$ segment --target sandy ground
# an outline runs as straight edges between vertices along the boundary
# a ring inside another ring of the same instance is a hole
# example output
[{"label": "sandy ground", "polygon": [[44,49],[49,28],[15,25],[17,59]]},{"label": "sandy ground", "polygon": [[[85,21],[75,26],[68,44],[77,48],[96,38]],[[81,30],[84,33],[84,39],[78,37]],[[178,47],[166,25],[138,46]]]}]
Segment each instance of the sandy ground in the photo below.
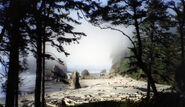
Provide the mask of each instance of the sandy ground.
[{"label": "sandy ground", "polygon": [[[47,95],[46,99],[48,100],[51,105],[54,101],[54,103],[59,102],[62,100],[68,105],[72,105],[84,103],[100,101],[108,101],[112,100],[119,101],[124,101],[125,99],[138,100],[142,98],[140,97],[145,97],[146,95],[146,89],[147,85],[146,82],[142,81],[137,81],[133,79],[129,78],[121,77],[115,77],[117,78],[107,79],[94,79],[84,80],[80,80],[80,85],[81,83],[82,88],[78,89],[72,89],[64,91],[56,92],[51,93]],[[158,91],[162,91],[167,89],[171,86],[156,84]]]},{"label": "sandy ground", "polygon": [[[46,100],[48,105],[55,105],[64,102],[68,105],[72,105],[84,103],[100,101],[108,101],[112,100],[119,101],[124,101],[125,99],[138,100],[142,98],[140,97],[145,97],[146,95],[146,89],[147,85],[146,82],[142,81],[138,81],[130,78],[122,77],[114,77],[116,78],[106,79],[86,79],[80,80],[80,83],[82,88],[76,89],[71,89],[70,86],[62,84],[63,83],[55,83],[51,82],[47,83],[46,89],[47,93],[46,96]],[[29,103],[30,105],[33,104],[33,94],[29,94],[29,95],[23,97],[23,95],[20,99],[21,102],[24,103]],[[158,92],[159,91],[165,90],[169,88],[171,87],[167,85],[164,85],[156,84]]]}]

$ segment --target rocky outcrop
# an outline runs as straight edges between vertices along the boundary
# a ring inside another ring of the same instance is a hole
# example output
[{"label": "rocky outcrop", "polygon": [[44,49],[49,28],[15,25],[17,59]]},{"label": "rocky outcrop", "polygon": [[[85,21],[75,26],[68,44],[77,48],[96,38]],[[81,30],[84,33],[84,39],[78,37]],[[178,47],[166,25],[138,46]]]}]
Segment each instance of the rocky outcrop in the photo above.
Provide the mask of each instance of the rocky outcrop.
[{"label": "rocky outcrop", "polygon": [[71,84],[72,88],[77,89],[77,88],[81,88],[79,81],[79,73],[76,71],[75,70],[72,74],[72,83]]},{"label": "rocky outcrop", "polygon": [[66,71],[65,70],[60,68],[57,66],[56,65],[53,69],[53,70],[50,71],[48,70],[45,71],[46,81],[50,81],[61,82],[65,82],[68,77]]},{"label": "rocky outcrop", "polygon": [[84,79],[89,76],[90,76],[90,74],[87,69],[83,70],[81,73],[82,79]]},{"label": "rocky outcrop", "polygon": [[53,73],[51,71],[47,70],[45,70],[45,80],[48,81],[52,81],[54,77],[53,78]]},{"label": "rocky outcrop", "polygon": [[67,79],[67,76],[66,71],[65,71],[57,66],[55,66],[53,71],[54,75],[54,76],[59,77],[63,79]]},{"label": "rocky outcrop", "polygon": [[99,73],[104,73],[105,74],[106,73],[106,69],[104,69]]},{"label": "rocky outcrop", "polygon": [[100,77],[104,77],[106,74],[106,69],[103,69],[100,73]]}]

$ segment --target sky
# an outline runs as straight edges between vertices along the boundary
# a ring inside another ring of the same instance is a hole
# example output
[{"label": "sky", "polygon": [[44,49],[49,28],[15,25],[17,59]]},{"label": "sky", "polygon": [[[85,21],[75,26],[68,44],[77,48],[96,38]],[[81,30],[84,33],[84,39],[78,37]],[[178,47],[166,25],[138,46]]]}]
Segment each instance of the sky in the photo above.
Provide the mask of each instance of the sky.
[{"label": "sky", "polygon": [[[62,53],[58,53],[56,49],[53,48],[48,45],[46,45],[46,52],[51,53],[55,55],[55,57],[59,58],[64,61],[65,65],[67,66],[67,70],[72,72],[76,70],[80,72],[86,69],[90,72],[99,72],[103,70],[105,68],[108,73],[110,69],[111,68],[113,59],[116,55],[120,55],[120,51],[122,53],[121,54],[128,51],[128,49],[130,41],[118,31],[114,31],[109,29],[103,30],[98,27],[96,27],[91,24],[84,19],[79,19],[81,20],[77,20],[82,23],[79,25],[70,23],[75,27],[74,31],[80,32],[84,32],[87,36],[83,36],[79,41],[79,44],[75,43],[76,44],[69,44],[71,45],[64,44],[64,48],[66,52],[70,53],[71,54],[67,57]],[[122,24],[122,26],[110,26],[116,28],[117,28],[123,31],[128,35],[132,36],[133,27],[129,27],[125,28]],[[32,56],[28,58],[28,60],[29,70],[34,72],[36,70],[35,67],[35,58],[34,60]],[[46,66],[51,69],[55,66],[56,62],[48,62],[47,60]],[[77,19],[78,19],[76,13],[77,12],[72,12],[72,13],[71,17]],[[58,66],[62,67],[62,64]]]},{"label": "sky", "polygon": [[[115,54],[115,53],[127,51],[129,50],[127,50],[130,45],[129,46],[130,41],[118,31],[114,31],[109,29],[103,30],[98,27],[96,27],[91,24],[84,19],[81,19],[77,21],[79,21],[83,24],[80,25],[72,24],[75,28],[74,31],[83,32],[88,36],[82,37],[80,41],[79,39],[79,44],[75,44],[67,45],[64,46],[66,51],[70,53],[71,54],[67,57],[57,54],[57,56],[61,56],[62,58],[65,62],[69,71],[72,71],[77,70],[81,72],[82,70],[87,69],[91,72],[99,72],[104,69],[108,70],[109,71],[112,65],[113,56],[118,54]],[[129,27],[125,28],[122,24],[122,26],[110,26],[116,28],[117,28],[123,31],[127,34],[131,36],[132,36],[133,27]],[[72,12],[72,13],[71,17],[77,19],[78,19],[76,12]],[[103,0],[101,0],[103,4],[107,3]],[[105,25],[100,25],[103,26]]]},{"label": "sky", "polygon": [[[73,24],[75,28],[74,31],[83,32],[88,36],[84,36],[79,40],[79,44],[75,43],[76,44],[65,45],[64,43],[64,48],[66,52],[70,53],[71,54],[67,57],[62,53],[58,53],[57,50],[52,48],[48,45],[46,45],[46,53],[51,53],[55,55],[55,57],[59,58],[64,61],[65,65],[67,66],[67,70],[72,72],[76,70],[80,72],[86,69],[90,72],[99,72],[105,68],[108,73],[110,69],[111,68],[113,59],[116,55],[120,55],[120,53],[124,55],[124,52],[128,52],[128,49],[130,41],[124,36],[119,32],[108,29],[107,30],[103,30],[99,28],[94,26],[88,22],[83,19],[80,19],[82,20],[78,20],[83,24],[79,25]],[[35,68],[35,60],[31,54],[28,59],[29,71],[33,71],[33,73],[36,69]],[[123,26],[119,26],[116,28],[123,30],[126,34],[131,35],[132,35],[133,27],[124,28]],[[58,64],[55,62],[51,62],[47,61],[46,64],[47,68],[48,68],[52,69],[55,65],[56,64],[61,67],[63,66]],[[111,26],[114,27],[116,26]]]},{"label": "sky", "polygon": [[[130,41],[119,32],[110,30],[103,30],[99,28],[94,26],[87,22],[81,19],[82,23],[81,25],[75,25],[75,31],[78,31],[83,32],[87,35],[86,37],[82,37],[80,41],[79,39],[80,44],[76,44],[66,45],[64,46],[67,52],[71,53],[70,54],[68,57],[64,58],[66,64],[69,71],[73,71],[75,70],[82,71],[83,69],[87,69],[91,72],[98,72],[104,69],[105,69],[108,71],[110,70],[112,63],[112,58],[111,56],[117,51],[123,50],[127,51],[127,49],[129,45]],[[125,32],[130,35],[133,33],[131,33],[133,29],[133,28],[129,27],[131,28],[122,29]],[[117,27],[120,29],[122,28],[121,27]]]}]

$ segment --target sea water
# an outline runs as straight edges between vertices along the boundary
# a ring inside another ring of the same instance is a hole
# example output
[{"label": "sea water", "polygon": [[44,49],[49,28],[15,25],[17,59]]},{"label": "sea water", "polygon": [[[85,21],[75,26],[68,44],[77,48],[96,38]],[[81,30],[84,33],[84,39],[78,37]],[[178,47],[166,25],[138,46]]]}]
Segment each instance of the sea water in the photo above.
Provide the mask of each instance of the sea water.
[{"label": "sea water", "polygon": [[[33,91],[35,86],[35,74],[27,72],[25,73],[21,73],[20,76],[22,78],[19,78],[23,81],[20,83],[20,91]],[[3,91],[2,88],[2,84],[0,84],[0,98],[4,98],[5,97],[5,93],[1,92]]]}]

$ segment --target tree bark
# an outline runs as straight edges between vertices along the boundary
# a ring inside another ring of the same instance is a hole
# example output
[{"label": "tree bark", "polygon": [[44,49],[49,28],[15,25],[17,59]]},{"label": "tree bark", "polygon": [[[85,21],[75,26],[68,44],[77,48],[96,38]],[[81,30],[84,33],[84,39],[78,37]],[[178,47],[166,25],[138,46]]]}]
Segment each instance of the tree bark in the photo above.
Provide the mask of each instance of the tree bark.
[{"label": "tree bark", "polygon": [[36,76],[35,91],[35,107],[41,107],[41,98],[40,100],[41,96],[41,82],[42,74],[41,76],[42,72],[42,32],[41,34],[42,30],[41,25],[38,19],[37,37],[37,58],[36,56],[37,61]]},{"label": "tree bark", "polygon": [[150,82],[148,78],[147,83],[147,97],[146,98],[148,102],[150,98]]},{"label": "tree bark", "polygon": [[148,76],[148,78],[150,83],[155,96],[159,95],[158,94],[156,86],[154,81],[150,73]]},{"label": "tree bark", "polygon": [[43,66],[42,79],[42,107],[45,107],[45,35],[43,38],[43,57],[42,55],[43,61]]},{"label": "tree bark", "polygon": [[154,83],[153,79],[151,75],[147,70],[144,65],[142,57],[142,53],[143,49],[142,51],[142,45],[141,38],[139,30],[139,25],[137,19],[136,9],[137,8],[133,7],[134,13],[134,18],[135,24],[136,34],[138,42],[138,47],[139,45],[138,49],[136,57],[137,55],[137,59],[140,64],[140,66],[143,71],[147,76],[152,88],[155,95],[159,94],[157,92],[157,90],[155,85],[155,81]]},{"label": "tree bark", "polygon": [[15,85],[16,83],[15,90],[15,107],[18,107],[18,102],[19,88],[19,72],[16,72],[15,77],[16,75]]},{"label": "tree bark", "polygon": [[42,65],[42,57],[43,59],[42,52],[42,37],[43,39],[45,32],[45,28],[44,30],[43,25],[41,17],[43,7],[45,4],[45,2],[42,2],[40,7],[37,11],[37,4],[38,0],[37,2],[36,0],[34,5],[36,10],[35,16],[37,25],[36,24],[37,28],[37,41],[36,39],[37,43],[37,64],[36,77],[35,92],[35,107],[39,107],[43,106],[41,104],[41,93],[42,89],[41,91],[42,87],[41,89],[42,81],[42,77],[43,73],[42,75],[43,70]]},{"label": "tree bark", "polygon": [[183,26],[180,25],[180,29],[179,27],[180,31],[181,43],[181,53],[182,63],[183,65],[185,61],[184,54],[184,37],[183,30]]},{"label": "tree bark", "polygon": [[18,90],[16,90],[18,86],[18,83],[15,82],[18,80],[19,76],[19,44],[20,40],[19,42],[20,35],[18,33],[18,24],[17,22],[13,24],[13,25],[10,41],[10,52],[9,69],[7,83],[6,98],[5,107],[14,107],[15,105],[15,101],[16,103],[18,99],[16,98],[15,100],[15,96],[18,96],[16,92]]}]

